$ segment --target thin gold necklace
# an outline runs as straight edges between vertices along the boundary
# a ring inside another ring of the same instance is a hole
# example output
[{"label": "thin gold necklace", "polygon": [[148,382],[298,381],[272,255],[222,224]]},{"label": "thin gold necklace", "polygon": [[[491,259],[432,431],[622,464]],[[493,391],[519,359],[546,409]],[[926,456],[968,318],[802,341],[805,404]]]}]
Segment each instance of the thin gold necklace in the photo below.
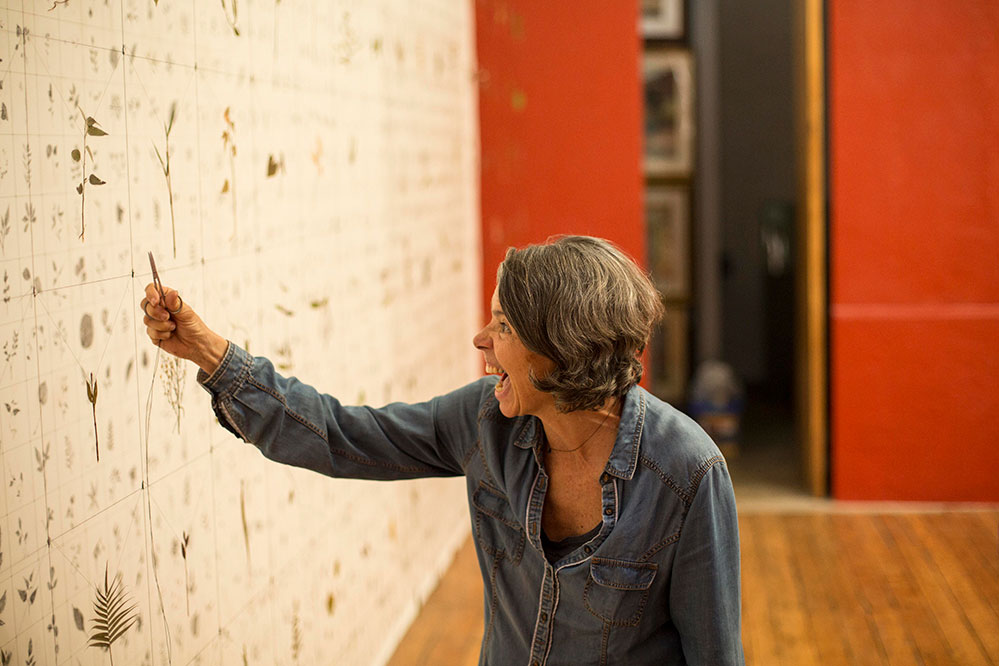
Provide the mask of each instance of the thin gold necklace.
[{"label": "thin gold necklace", "polygon": [[548,452],[573,452],[580,449],[593,438],[596,433],[601,429],[610,415],[610,410],[605,415],[604,419],[600,422],[594,431],[580,444],[574,448],[566,449],[560,449],[552,447],[546,437],[546,446]]}]

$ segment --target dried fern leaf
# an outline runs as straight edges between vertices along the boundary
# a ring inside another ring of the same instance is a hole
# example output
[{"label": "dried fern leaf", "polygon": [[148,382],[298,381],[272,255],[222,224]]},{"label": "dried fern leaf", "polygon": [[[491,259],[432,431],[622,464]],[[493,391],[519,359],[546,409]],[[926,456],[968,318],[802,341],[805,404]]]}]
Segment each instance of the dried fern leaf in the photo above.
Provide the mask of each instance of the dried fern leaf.
[{"label": "dried fern leaf", "polygon": [[111,645],[127,631],[139,619],[136,612],[137,605],[133,604],[125,591],[121,581],[121,574],[116,575],[109,585],[107,564],[103,588],[99,586],[95,588],[93,631],[89,638],[88,646],[110,649]]}]

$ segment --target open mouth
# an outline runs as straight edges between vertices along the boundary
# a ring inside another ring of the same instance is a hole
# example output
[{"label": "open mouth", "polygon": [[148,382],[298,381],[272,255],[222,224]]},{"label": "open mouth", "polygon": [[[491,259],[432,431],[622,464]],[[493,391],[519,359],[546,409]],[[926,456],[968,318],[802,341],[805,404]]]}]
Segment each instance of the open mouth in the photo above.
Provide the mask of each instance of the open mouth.
[{"label": "open mouth", "polygon": [[501,368],[488,363],[486,363],[485,368],[486,373],[489,374],[499,375],[499,380],[494,388],[494,393],[498,395],[504,392],[507,388],[509,375]]}]

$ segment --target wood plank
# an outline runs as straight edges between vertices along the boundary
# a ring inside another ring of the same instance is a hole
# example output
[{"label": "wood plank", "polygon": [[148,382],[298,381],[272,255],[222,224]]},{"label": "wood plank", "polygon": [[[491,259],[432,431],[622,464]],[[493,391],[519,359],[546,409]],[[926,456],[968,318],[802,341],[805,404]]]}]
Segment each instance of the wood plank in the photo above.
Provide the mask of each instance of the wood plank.
[{"label": "wood plank", "polygon": [[854,650],[851,636],[873,636],[872,628],[863,615],[857,612],[856,600],[852,593],[852,586],[847,573],[847,561],[850,556],[835,537],[829,515],[804,514],[796,518],[797,525],[792,537],[799,560],[808,615],[811,628],[823,664],[860,665],[871,662],[867,657],[871,650]]},{"label": "wood plank", "polygon": [[769,628],[769,618],[768,611],[771,602],[767,586],[763,584],[764,576],[762,560],[754,554],[758,548],[757,541],[762,538],[763,531],[756,516],[740,516],[740,542],[741,560],[743,639],[745,655],[747,664],[763,664],[777,649],[773,633]]},{"label": "wood plank", "polygon": [[888,550],[885,554],[884,571],[900,605],[903,619],[924,663],[928,664],[956,664],[955,656],[947,639],[946,631],[934,613],[936,609],[931,606],[908,563],[900,555],[900,551],[907,544],[899,541],[891,526],[893,517],[873,516],[874,525]]},{"label": "wood plank", "polygon": [[773,593],[768,609],[770,620],[769,627],[773,633],[776,646],[774,663],[790,666],[805,666],[822,664],[811,638],[804,616],[801,582],[795,575],[791,566],[791,546],[787,537],[786,516],[760,516],[762,538],[755,554],[764,564],[764,583]]},{"label": "wood plank", "polygon": [[880,563],[891,556],[868,516],[836,516],[832,522],[836,537],[850,555],[847,561],[847,577],[857,603],[857,612],[863,614],[868,625],[870,633],[852,635],[854,652],[869,655],[874,663],[904,666],[920,663],[918,652],[903,620],[898,602]]},{"label": "wood plank", "polygon": [[[999,610],[988,603],[990,598],[999,603],[999,589],[988,591],[989,586],[998,588],[999,568],[964,568],[966,563],[978,563],[973,558],[963,557],[961,552],[955,551],[951,542],[941,537],[941,529],[947,526],[959,526],[964,534],[975,543],[986,543],[989,536],[972,516],[907,516],[905,519],[928,571],[950,600],[961,620],[968,628],[970,636],[966,639],[975,643],[981,654],[979,663],[999,663]],[[981,531],[977,539],[974,533],[976,528]]]}]

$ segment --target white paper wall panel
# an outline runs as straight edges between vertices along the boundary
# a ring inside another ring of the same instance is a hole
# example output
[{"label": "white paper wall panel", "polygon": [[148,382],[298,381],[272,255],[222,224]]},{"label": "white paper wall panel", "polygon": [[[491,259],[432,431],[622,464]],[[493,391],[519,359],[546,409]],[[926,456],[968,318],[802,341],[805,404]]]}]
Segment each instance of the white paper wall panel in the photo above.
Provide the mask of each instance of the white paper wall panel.
[{"label": "white paper wall panel", "polygon": [[[387,483],[335,480],[271,463],[218,426],[190,364],[176,363],[147,342],[136,305],[150,276],[145,253],[153,250],[164,283],[173,287],[219,332],[348,403],[423,400],[469,381],[478,369],[469,341],[479,316],[475,103],[471,5],[444,0],[299,3],[283,1],[5,0],[0,8],[0,597],[0,659],[8,664],[358,664],[383,662],[468,526],[462,483],[453,479]],[[109,588],[117,578],[139,618],[107,650],[88,646],[106,573]]]}]

